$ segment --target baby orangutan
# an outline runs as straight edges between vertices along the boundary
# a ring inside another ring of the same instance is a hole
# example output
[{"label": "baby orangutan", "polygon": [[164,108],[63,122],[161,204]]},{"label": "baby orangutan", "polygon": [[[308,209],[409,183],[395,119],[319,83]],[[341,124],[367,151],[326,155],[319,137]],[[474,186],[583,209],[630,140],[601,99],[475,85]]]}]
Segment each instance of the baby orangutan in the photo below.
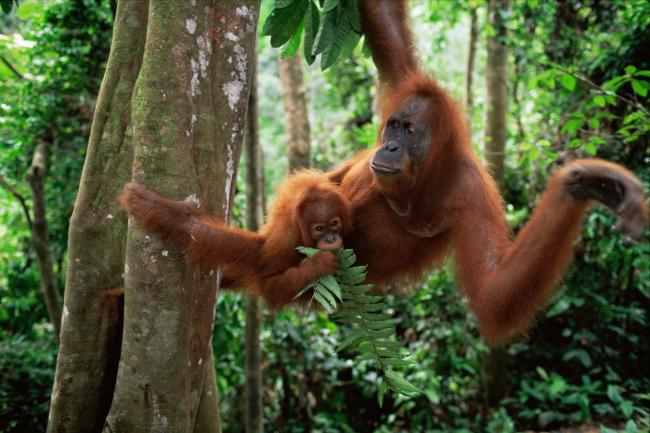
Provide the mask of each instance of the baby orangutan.
[{"label": "baby orangutan", "polygon": [[[181,249],[188,262],[207,270],[223,266],[222,287],[229,289],[245,289],[262,298],[273,308],[279,308],[291,302],[299,291],[310,282],[335,271],[338,265],[338,256],[330,250],[343,246],[343,236],[351,230],[350,203],[322,173],[317,171],[302,171],[293,175],[278,187],[275,201],[269,208],[268,221],[258,233],[227,226],[224,222],[199,211],[195,203],[188,201],[173,201],[162,197],[140,185],[132,183],[126,185],[120,197],[121,207],[132,216],[143,230],[157,235],[165,242]],[[323,250],[307,259],[295,250],[302,245]]]}]

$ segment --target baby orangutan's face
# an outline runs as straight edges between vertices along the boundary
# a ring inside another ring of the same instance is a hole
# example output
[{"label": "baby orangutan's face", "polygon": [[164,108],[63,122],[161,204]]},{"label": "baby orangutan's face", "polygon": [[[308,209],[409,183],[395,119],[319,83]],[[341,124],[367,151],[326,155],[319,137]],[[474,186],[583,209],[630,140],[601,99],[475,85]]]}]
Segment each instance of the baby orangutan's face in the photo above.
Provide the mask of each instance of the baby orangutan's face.
[{"label": "baby orangutan's face", "polygon": [[316,200],[312,201],[305,207],[303,216],[308,233],[313,245],[320,250],[330,250],[343,247],[343,234],[345,229],[347,216],[345,205],[339,195],[335,194],[324,194]]},{"label": "baby orangutan's face", "polygon": [[342,247],[343,243],[341,233],[343,225],[340,216],[334,216],[333,218],[312,223],[310,227],[310,235],[317,248],[323,250],[329,250]]}]

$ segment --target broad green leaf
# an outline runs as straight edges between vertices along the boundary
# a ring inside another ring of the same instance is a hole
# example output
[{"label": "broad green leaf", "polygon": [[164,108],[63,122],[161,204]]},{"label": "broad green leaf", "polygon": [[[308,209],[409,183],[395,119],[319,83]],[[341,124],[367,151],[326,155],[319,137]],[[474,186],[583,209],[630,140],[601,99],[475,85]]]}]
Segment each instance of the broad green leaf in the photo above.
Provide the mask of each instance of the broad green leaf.
[{"label": "broad green leaf", "polygon": [[596,144],[591,141],[589,141],[584,144],[584,149],[587,154],[591,156],[595,156],[597,152],[597,149]]},{"label": "broad green leaf", "polygon": [[576,78],[568,74],[564,73],[564,74],[560,75],[560,81],[563,87],[571,92],[575,91],[577,81]]},{"label": "broad green leaf", "polygon": [[616,404],[620,404],[623,400],[621,396],[619,391],[619,387],[615,385],[608,385],[607,390],[607,395],[610,400],[614,403]]},{"label": "broad green leaf", "polygon": [[588,124],[590,128],[596,130],[600,128],[600,122],[595,118],[591,118],[588,120]]},{"label": "broad green leaf", "polygon": [[315,55],[321,53],[332,43],[337,20],[337,9],[332,11],[328,12],[322,17],[318,31],[314,41],[314,47],[312,53]]},{"label": "broad green leaf", "polygon": [[625,73],[630,75],[634,74],[637,70],[638,69],[634,66],[630,65],[624,68],[625,72]]},{"label": "broad green leaf", "polygon": [[314,42],[318,32],[319,27],[320,15],[318,9],[313,0],[310,0],[307,12],[306,13],[304,23],[304,47],[303,51],[305,60],[311,65],[315,59],[315,56],[313,52]]},{"label": "broad green leaf", "polygon": [[0,0],[0,10],[6,14],[9,14],[12,10],[14,4],[14,0]]},{"label": "broad green leaf", "polygon": [[359,14],[358,5],[358,0],[349,0],[348,3],[347,10],[349,17],[350,23],[354,31],[360,34],[362,33]]},{"label": "broad green leaf", "polygon": [[339,14],[341,18],[337,20],[336,27],[334,31],[334,35],[331,43],[323,50],[321,60],[321,69],[324,70],[331,66],[337,59],[345,43],[347,36],[352,30],[348,14]]},{"label": "broad green leaf", "polygon": [[598,95],[593,98],[593,102],[600,107],[605,107],[606,103],[606,101],[605,97],[601,95]]},{"label": "broad green leaf", "polygon": [[263,27],[263,34],[267,36],[271,36],[271,47],[279,47],[288,42],[300,26],[308,6],[308,0],[296,0],[288,6],[280,9],[274,9],[267,19]]},{"label": "broad green leaf", "polygon": [[625,433],[638,433],[638,428],[634,420],[628,420],[626,424],[626,428]]},{"label": "broad green leaf", "polygon": [[325,0],[324,6],[323,7],[323,11],[325,12],[329,12],[331,11],[339,5],[339,0]]},{"label": "broad green leaf", "polygon": [[634,79],[631,83],[633,89],[636,94],[642,97],[646,97],[648,93],[648,89],[650,85],[647,81],[642,81]]},{"label": "broad green leaf", "polygon": [[297,51],[300,45],[304,25],[304,21],[302,19],[299,27],[291,38],[289,42],[283,46],[280,54],[281,58],[285,58],[292,57]]},{"label": "broad green leaf", "polygon": [[567,133],[571,135],[575,135],[577,131],[581,128],[584,123],[584,120],[580,118],[571,118],[562,126],[561,131],[565,133]]},{"label": "broad green leaf", "polygon": [[349,58],[356,47],[362,35],[353,30],[348,33],[348,35],[345,40],[340,54],[340,58],[344,61]]}]

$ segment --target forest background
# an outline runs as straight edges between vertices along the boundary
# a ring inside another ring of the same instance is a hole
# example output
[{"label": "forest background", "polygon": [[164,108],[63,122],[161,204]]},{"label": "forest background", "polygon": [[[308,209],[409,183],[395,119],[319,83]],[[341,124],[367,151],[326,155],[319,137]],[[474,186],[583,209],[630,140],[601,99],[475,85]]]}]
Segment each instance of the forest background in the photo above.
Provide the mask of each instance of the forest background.
[{"label": "forest background", "polygon": [[[457,290],[448,265],[405,296],[388,299],[394,315],[402,320],[396,330],[416,360],[405,377],[426,392],[414,399],[388,395],[381,409],[376,402],[376,371],[335,350],[339,337],[336,324],[324,314],[264,311],[260,342],[265,427],[267,431],[362,432],[422,431],[439,432],[502,432],[552,430],[584,424],[602,426],[602,431],[647,431],[650,427],[650,355],[648,314],[650,298],[650,242],[625,247],[612,228],[615,218],[598,207],[588,217],[576,249],[576,259],[555,298],[528,335],[504,347],[497,403],[487,398],[491,384],[481,380],[492,352],[479,340],[476,326]],[[0,346],[0,432],[42,432],[47,421],[57,349],[53,318],[60,311],[66,271],[68,226],[80,178],[95,104],[110,46],[115,4],[91,0],[28,1],[0,17]],[[650,181],[650,3],[644,0],[612,1],[516,0],[500,13],[506,27],[507,71],[500,76],[507,82],[506,140],[502,186],[513,231],[527,219],[552,168],[569,159],[596,156],[621,163],[641,177],[647,187]],[[373,110],[377,70],[359,46],[322,71],[319,61],[308,67],[302,59],[280,60],[280,50],[271,47],[260,26],[258,69],[259,137],[263,152],[266,195],[271,201],[274,186],[289,173],[288,150],[298,140],[308,144],[307,164],[327,170],[361,149],[373,146],[377,133],[377,117]],[[411,16],[422,65],[469,108],[474,147],[481,155],[485,148],[486,76],[491,66],[486,53],[487,41],[496,31],[488,22],[486,2],[470,0],[411,1]],[[242,395],[245,386],[244,337],[247,315],[241,295],[219,293],[213,342],[225,431],[244,431],[245,417]],[[303,87],[306,122],[298,138],[285,133],[286,124],[296,120],[285,113],[291,91]],[[232,222],[245,227],[247,178],[241,160]],[[475,63],[467,74],[473,26],[475,30]],[[51,256],[51,275],[37,265],[44,254]],[[38,229],[40,220],[46,221],[46,243],[39,242]],[[265,0],[259,19],[263,24],[273,5]],[[283,68],[303,68],[303,74],[279,74]]]}]

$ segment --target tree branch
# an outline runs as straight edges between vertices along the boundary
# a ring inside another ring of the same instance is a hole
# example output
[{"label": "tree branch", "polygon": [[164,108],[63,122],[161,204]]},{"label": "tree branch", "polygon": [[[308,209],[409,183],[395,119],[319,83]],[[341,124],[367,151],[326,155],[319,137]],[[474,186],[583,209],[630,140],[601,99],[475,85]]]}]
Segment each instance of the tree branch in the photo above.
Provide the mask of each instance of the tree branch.
[{"label": "tree branch", "polygon": [[9,60],[7,60],[4,56],[0,55],[0,61],[6,65],[18,79],[22,80],[25,78]]},{"label": "tree branch", "polygon": [[15,190],[0,173],[0,184],[8,190],[20,203],[26,218],[28,225],[31,231],[33,225],[29,207],[24,196]]},{"label": "tree branch", "polygon": [[642,112],[647,116],[650,117],[650,112],[642,104],[620,95],[613,91],[608,90],[595,83],[585,76],[571,71],[557,64],[546,65],[542,63],[530,60],[533,63],[541,67],[547,67],[549,66],[559,71],[571,76],[591,88],[603,94],[612,96],[620,101],[625,103],[637,109]]}]

